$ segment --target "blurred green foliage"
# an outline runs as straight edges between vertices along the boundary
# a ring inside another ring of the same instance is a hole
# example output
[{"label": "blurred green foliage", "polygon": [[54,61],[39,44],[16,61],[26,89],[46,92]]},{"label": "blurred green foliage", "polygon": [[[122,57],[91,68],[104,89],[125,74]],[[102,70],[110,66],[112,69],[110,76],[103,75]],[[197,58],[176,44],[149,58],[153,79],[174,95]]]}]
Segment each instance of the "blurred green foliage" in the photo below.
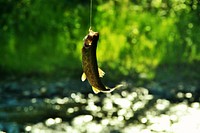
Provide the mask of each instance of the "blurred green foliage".
[{"label": "blurred green foliage", "polygon": [[[94,31],[100,32],[100,39],[97,51],[97,55],[100,66],[116,71],[124,75],[129,75],[133,71],[140,73],[149,73],[159,65],[168,64],[192,63],[194,61],[200,61],[200,42],[199,38],[200,34],[200,22],[199,15],[200,9],[198,0],[124,0],[120,1],[116,0],[93,0],[93,10],[92,27]],[[81,62],[81,50],[83,37],[87,34],[89,26],[89,1],[75,0],[71,1],[67,0],[50,0],[46,1],[42,0],[0,0],[0,60],[0,71],[6,73],[22,73],[26,74],[31,73],[48,73],[64,71],[66,72],[76,72],[78,73],[82,71]]]}]

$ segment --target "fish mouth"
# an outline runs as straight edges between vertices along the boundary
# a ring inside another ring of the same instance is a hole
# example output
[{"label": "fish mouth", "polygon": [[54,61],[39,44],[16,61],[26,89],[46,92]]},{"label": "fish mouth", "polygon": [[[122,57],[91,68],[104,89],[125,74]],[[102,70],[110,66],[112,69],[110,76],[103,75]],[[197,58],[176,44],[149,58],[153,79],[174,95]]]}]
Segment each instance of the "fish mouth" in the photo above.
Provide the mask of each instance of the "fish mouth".
[{"label": "fish mouth", "polygon": [[95,37],[98,37],[99,33],[97,32],[95,32],[91,30],[89,30],[89,34],[85,36],[84,41],[84,47],[89,48],[91,45],[92,47],[92,43]]}]

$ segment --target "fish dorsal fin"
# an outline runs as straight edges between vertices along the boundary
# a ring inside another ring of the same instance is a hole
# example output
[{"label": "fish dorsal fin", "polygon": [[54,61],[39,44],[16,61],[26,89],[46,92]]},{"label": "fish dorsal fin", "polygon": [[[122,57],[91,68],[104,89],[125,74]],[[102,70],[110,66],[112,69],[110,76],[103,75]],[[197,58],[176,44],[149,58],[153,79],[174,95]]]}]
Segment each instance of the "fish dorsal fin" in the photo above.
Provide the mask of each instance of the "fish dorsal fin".
[{"label": "fish dorsal fin", "polygon": [[92,88],[95,94],[97,94],[101,91],[100,90],[92,86]]},{"label": "fish dorsal fin", "polygon": [[105,74],[105,72],[99,68],[98,67],[99,77],[103,77]]},{"label": "fish dorsal fin", "polygon": [[81,77],[81,81],[85,81],[86,79],[86,74],[84,72]]}]

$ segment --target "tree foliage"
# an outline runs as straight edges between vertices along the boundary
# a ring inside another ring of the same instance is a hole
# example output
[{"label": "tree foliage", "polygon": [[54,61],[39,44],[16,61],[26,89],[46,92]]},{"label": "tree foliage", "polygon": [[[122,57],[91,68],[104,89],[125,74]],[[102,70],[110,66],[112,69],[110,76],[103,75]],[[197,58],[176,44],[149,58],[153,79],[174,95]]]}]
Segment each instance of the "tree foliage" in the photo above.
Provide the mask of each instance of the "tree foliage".
[{"label": "tree foliage", "polygon": [[[191,63],[200,60],[200,40],[198,39],[200,35],[199,16],[200,8],[197,0],[125,0],[121,1],[113,0],[97,0],[93,2],[93,13],[92,24],[93,30],[100,32],[100,40],[97,53],[100,65],[108,66],[109,69],[117,70],[124,75],[128,75],[133,70],[140,73],[148,71],[155,68],[159,65],[164,64],[168,64]],[[81,54],[82,40],[89,28],[89,1],[75,0],[71,1],[65,0],[50,0],[46,1],[40,0],[1,0],[0,3],[0,54],[0,68],[2,72],[25,73],[49,73],[62,70],[81,72]]]}]

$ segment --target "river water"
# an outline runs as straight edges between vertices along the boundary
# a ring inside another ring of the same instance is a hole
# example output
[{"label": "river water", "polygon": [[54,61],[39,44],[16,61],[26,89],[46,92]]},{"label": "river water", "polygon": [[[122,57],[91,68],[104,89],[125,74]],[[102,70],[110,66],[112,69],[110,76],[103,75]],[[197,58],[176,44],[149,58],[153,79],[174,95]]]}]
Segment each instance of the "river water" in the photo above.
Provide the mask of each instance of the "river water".
[{"label": "river water", "polygon": [[86,83],[84,84],[79,81],[67,79],[63,79],[58,81],[48,81],[23,78],[19,80],[5,80],[0,82],[0,133],[19,133],[23,132],[40,133],[63,133],[67,132],[74,133],[134,133],[159,133],[157,132],[178,133],[189,132],[196,133],[200,133],[200,121],[197,119],[200,118],[200,112],[199,93],[197,96],[198,86],[190,85],[179,84],[175,86],[164,87],[158,83],[153,82],[143,87],[139,86],[135,86],[130,82],[123,81],[124,86],[120,89],[108,94],[101,94],[95,95],[92,91],[90,86]]}]

